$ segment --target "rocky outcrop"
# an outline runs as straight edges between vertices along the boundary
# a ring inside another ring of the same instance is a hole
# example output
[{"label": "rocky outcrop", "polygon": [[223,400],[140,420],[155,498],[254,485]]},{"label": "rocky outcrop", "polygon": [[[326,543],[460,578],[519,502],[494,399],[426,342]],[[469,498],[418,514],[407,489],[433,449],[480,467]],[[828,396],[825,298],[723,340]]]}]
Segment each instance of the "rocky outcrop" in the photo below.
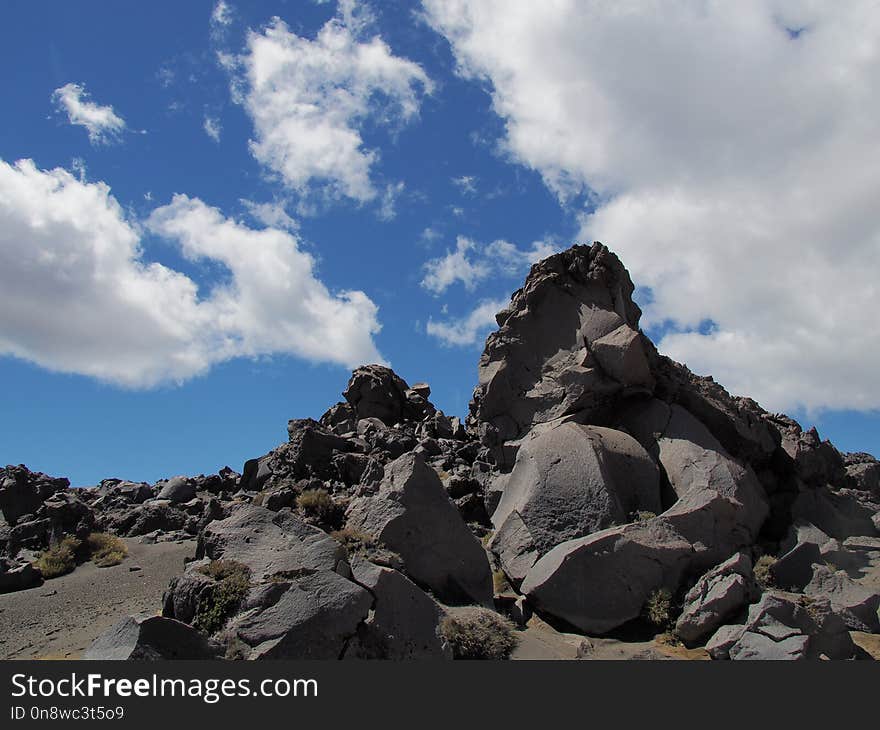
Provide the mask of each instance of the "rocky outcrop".
[{"label": "rocky outcrop", "polygon": [[66,490],[70,483],[66,478],[54,478],[38,472],[32,472],[23,465],[9,465],[0,470],[0,510],[8,523],[13,526],[24,516],[34,514],[46,499],[60,491]]}]

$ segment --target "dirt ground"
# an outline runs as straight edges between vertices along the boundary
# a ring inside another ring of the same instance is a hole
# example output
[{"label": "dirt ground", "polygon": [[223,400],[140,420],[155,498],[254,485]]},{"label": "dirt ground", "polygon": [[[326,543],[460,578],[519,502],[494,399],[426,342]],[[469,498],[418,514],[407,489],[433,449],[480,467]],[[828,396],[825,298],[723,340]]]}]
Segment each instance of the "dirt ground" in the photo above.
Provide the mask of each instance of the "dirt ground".
[{"label": "dirt ground", "polygon": [[162,595],[171,578],[183,572],[185,558],[194,556],[195,541],[143,545],[136,539],[126,539],[130,554],[120,565],[108,568],[98,568],[92,563],[82,564],[72,573],[45,582],[42,587],[0,595],[0,659],[76,659],[99,634],[127,615],[141,613],[157,613],[161,608]]}]

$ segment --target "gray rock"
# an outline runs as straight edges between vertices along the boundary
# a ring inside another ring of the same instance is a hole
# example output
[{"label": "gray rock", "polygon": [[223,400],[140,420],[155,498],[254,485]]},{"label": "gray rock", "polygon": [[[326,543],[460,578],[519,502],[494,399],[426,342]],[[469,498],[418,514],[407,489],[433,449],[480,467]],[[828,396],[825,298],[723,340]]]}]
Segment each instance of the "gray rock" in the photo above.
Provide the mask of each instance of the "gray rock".
[{"label": "gray rock", "polygon": [[832,609],[839,615],[851,630],[880,633],[880,617],[877,612],[880,608],[880,593],[852,580],[845,571],[836,571],[824,565],[816,565],[811,579],[804,589],[804,595],[817,598],[825,597],[830,601]]},{"label": "gray rock", "polygon": [[452,659],[452,654],[438,627],[443,614],[440,606],[400,572],[387,567],[378,566],[358,556],[351,562],[352,580],[367,590],[373,596],[374,602],[369,617],[360,625],[356,638],[349,643],[345,653],[345,659]]},{"label": "gray rock", "polygon": [[741,636],[728,650],[730,658],[735,660],[754,659],[817,659],[824,655],[831,659],[849,659],[857,653],[844,622],[832,609],[827,597],[812,599],[776,591],[765,592],[758,602],[751,606]]},{"label": "gray rock", "polygon": [[226,630],[250,647],[248,659],[337,659],[342,656],[348,642],[355,634],[358,626],[367,616],[373,601],[368,591],[332,571],[303,572],[291,579],[290,585],[281,584],[274,587],[277,600],[261,610],[242,613]]},{"label": "gray rock", "polygon": [[604,428],[564,423],[527,442],[520,450],[498,506],[491,519],[498,531],[490,543],[509,579],[519,583],[539,557],[563,542],[588,535],[611,526],[629,521],[629,515],[639,510],[659,512],[659,475],[656,465],[633,438],[622,432]]},{"label": "gray rock", "polygon": [[730,660],[730,649],[741,639],[746,627],[742,625],[725,625],[718,628],[706,644],[705,649],[712,659],[717,660]]},{"label": "gray rock", "polygon": [[30,563],[26,563],[18,565],[10,565],[6,560],[0,559],[0,594],[9,593],[41,586],[44,582],[40,570],[36,568]]},{"label": "gray rock", "polygon": [[196,488],[194,483],[184,476],[176,476],[169,479],[162,485],[157,497],[159,500],[167,500],[173,503],[183,503],[188,502],[196,496]]},{"label": "gray rock", "polygon": [[752,560],[744,553],[737,553],[702,576],[686,595],[683,602],[684,608],[676,623],[675,633],[688,645],[694,645],[720,627],[727,620],[738,613],[749,601],[756,592],[752,577]]},{"label": "gray rock", "polygon": [[662,515],[680,533],[692,542],[695,548],[694,567],[706,569],[743,547],[752,544],[769,511],[765,492],[751,469],[742,466],[730,457],[706,427],[681,407],[673,404],[668,425],[659,442],[659,459],[679,500]]},{"label": "gray rock", "polygon": [[768,568],[774,585],[785,590],[800,591],[809,583],[813,576],[813,565],[822,562],[819,545],[814,542],[800,542],[793,548],[781,556]]},{"label": "gray rock", "polygon": [[145,660],[214,659],[222,654],[222,647],[186,624],[169,618],[154,616],[131,616],[122,620],[96,639],[82,656],[86,660]]},{"label": "gray rock", "polygon": [[321,530],[303,522],[287,511],[275,512],[253,505],[241,505],[228,518],[207,524],[200,538],[197,550],[197,558],[207,557],[212,560],[229,558],[247,565],[255,582],[298,573],[303,570],[318,571],[335,571],[340,562],[345,560],[345,552],[342,546]]},{"label": "gray rock", "polygon": [[375,418],[390,426],[405,420],[420,420],[427,413],[433,413],[434,409],[427,400],[427,395],[412,388],[412,394],[418,398],[407,397],[408,384],[388,367],[377,365],[367,365],[356,369],[353,373],[343,396],[354,410],[358,419]]},{"label": "gray rock", "polygon": [[65,478],[54,478],[39,472],[32,472],[23,465],[9,465],[0,470],[0,510],[10,526],[14,526],[20,518],[36,512],[45,500],[57,492],[68,489],[70,482]]},{"label": "gray rock", "polygon": [[594,340],[590,346],[590,351],[603,371],[613,379],[625,386],[639,386],[652,389],[654,385],[654,379],[650,370],[643,343],[643,336],[627,324],[621,324],[618,328]]},{"label": "gray rock", "polygon": [[417,583],[428,587],[442,600],[449,602],[473,602],[492,606],[492,581],[488,558],[483,548],[462,520],[455,506],[449,499],[435,471],[426,465],[420,454],[406,454],[385,467],[384,478],[374,496],[355,498],[347,511],[347,527],[364,531],[401,556],[406,567],[406,573]]},{"label": "gray rock", "polygon": [[[496,316],[500,329],[489,336],[479,364],[479,380],[471,405],[471,421],[486,446],[496,449],[504,442],[520,438],[536,424],[551,421],[575,410],[599,415],[625,386],[605,372],[597,356],[590,352],[591,345],[624,325],[636,332],[641,312],[632,300],[633,284],[619,259],[604,246],[598,243],[591,246],[575,246],[534,266],[523,288],[515,293],[509,306]],[[612,372],[626,376],[639,356],[628,340],[617,343],[608,341],[600,356]]]},{"label": "gray rock", "polygon": [[587,633],[605,633],[639,616],[651,592],[663,588],[675,590],[693,554],[692,545],[660,518],[645,522],[610,528],[592,535],[563,543],[553,549],[536,562],[522,583],[520,590],[538,610],[564,620]]}]

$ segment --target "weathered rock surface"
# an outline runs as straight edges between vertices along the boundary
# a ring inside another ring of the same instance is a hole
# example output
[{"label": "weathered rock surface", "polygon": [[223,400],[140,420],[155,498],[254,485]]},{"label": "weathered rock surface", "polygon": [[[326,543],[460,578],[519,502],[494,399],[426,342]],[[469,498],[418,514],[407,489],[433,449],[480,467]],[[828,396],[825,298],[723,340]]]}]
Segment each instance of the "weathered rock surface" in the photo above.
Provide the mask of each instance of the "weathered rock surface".
[{"label": "weathered rock surface", "polygon": [[6,521],[11,525],[15,525],[18,520],[24,516],[35,513],[46,499],[59,491],[66,490],[70,483],[66,478],[54,478],[38,472],[32,472],[23,465],[14,466],[10,464],[0,471],[0,508]]},{"label": "weathered rock surface", "polygon": [[630,435],[612,429],[565,423],[542,434],[522,447],[499,504],[491,519],[498,530],[489,546],[498,556],[505,573],[515,582],[521,581],[538,558],[565,541],[585,536],[614,525],[629,522],[633,514],[641,510],[660,512],[660,492],[658,468],[644,450]]},{"label": "weathered rock surface", "polygon": [[178,660],[213,659],[221,656],[222,647],[186,624],[172,619],[158,616],[137,616],[124,619],[98,638],[84,653],[83,660]]},{"label": "weathered rock surface", "polygon": [[159,500],[167,500],[173,503],[183,503],[192,500],[196,495],[196,485],[185,476],[175,476],[168,480],[162,485],[157,497]]},{"label": "weathered rock surface", "polygon": [[702,576],[684,597],[683,610],[676,623],[675,632],[686,644],[693,645],[714,632],[724,623],[742,609],[758,593],[752,575],[752,562],[746,553],[737,553]]},{"label": "weathered rock surface", "polygon": [[828,598],[811,599],[774,591],[765,593],[758,602],[750,607],[747,620],[742,627],[723,627],[707,646],[714,658],[777,660],[817,659],[824,656],[830,659],[851,659],[858,653],[843,621],[832,609]]},{"label": "weathered rock surface", "polygon": [[388,567],[376,565],[359,556],[351,562],[352,580],[372,594],[374,602],[369,616],[360,626],[356,635],[346,648],[344,659],[452,659],[452,652],[438,629],[443,612],[440,606],[401,573]]},{"label": "weathered rock surface", "polygon": [[851,579],[845,571],[836,571],[822,564],[814,566],[813,577],[804,589],[804,595],[817,599],[826,598],[830,601],[831,607],[843,620],[849,629],[874,633],[880,633],[880,592],[868,588]]},{"label": "weathered rock surface", "polygon": [[479,542],[470,532],[449,499],[435,471],[428,467],[420,454],[407,454],[385,467],[385,476],[374,496],[353,499],[347,514],[347,526],[367,533],[402,557],[409,577],[432,590],[440,599],[449,602],[473,602],[485,605],[492,605],[492,577],[487,556]]},{"label": "weathered rock surface", "polygon": [[653,591],[678,584],[692,557],[693,549],[690,543],[663,520],[657,519],[646,522],[610,528],[589,536],[566,542],[554,548],[535,563],[522,584],[521,590],[538,610],[559,618],[588,633],[605,633],[640,615],[647,600]]}]

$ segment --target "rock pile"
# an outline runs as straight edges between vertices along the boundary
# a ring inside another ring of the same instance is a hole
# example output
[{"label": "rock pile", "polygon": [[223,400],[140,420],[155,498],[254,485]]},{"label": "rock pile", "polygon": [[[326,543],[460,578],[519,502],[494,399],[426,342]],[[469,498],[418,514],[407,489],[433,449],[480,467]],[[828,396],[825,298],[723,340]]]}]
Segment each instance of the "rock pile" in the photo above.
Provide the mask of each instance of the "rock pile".
[{"label": "rock pile", "polygon": [[[60,535],[100,530],[151,540],[198,536],[197,557],[166,591],[162,620],[131,619],[97,642],[90,657],[167,657],[169,637],[198,656],[218,654],[240,658],[450,658],[452,649],[443,634],[444,617],[457,606],[497,607],[524,617],[533,613],[564,629],[594,636],[650,622],[718,659],[852,657],[858,654],[849,631],[880,632],[880,593],[868,577],[880,575],[880,463],[867,454],[844,454],[785,416],[771,413],[661,355],[640,329],[631,278],[617,257],[599,243],[574,247],[534,265],[524,285],[497,316],[498,330],[488,337],[466,425],[432,406],[427,384],[409,385],[386,366],[369,365],[354,370],[343,397],[319,419],[290,420],[287,443],[244,463],[241,476],[227,468],[212,476],[174,477],[151,486],[112,479],[84,491],[19,466],[0,471],[0,504],[7,524],[0,526],[0,590],[18,590],[40,580],[20,555],[43,548]],[[510,588],[506,595],[494,595],[493,584]]]}]

